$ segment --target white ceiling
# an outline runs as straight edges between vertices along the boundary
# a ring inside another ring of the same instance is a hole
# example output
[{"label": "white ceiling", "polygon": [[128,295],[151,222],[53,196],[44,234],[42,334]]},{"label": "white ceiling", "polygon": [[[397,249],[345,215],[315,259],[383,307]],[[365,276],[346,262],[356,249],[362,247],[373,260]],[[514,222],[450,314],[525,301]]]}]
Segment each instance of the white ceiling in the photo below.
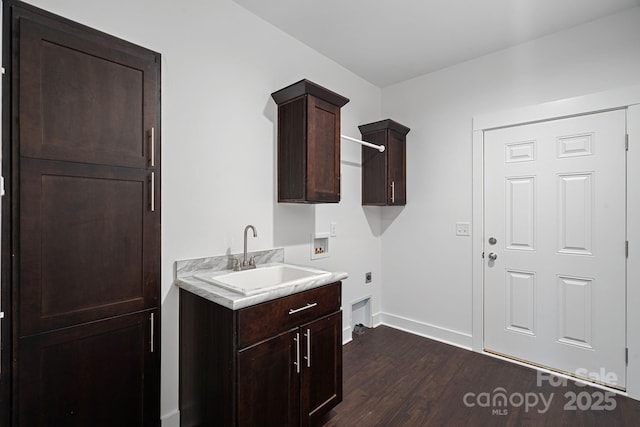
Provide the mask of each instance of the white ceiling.
[{"label": "white ceiling", "polygon": [[383,87],[584,23],[640,5],[640,0],[233,0],[238,4],[377,86]]}]

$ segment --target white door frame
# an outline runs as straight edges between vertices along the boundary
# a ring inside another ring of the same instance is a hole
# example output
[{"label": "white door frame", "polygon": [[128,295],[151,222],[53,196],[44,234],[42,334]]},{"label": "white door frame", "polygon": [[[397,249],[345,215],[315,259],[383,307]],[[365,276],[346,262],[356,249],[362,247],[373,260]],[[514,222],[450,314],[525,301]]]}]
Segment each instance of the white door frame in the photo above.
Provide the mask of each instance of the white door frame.
[{"label": "white door frame", "polygon": [[493,129],[591,113],[623,108],[627,108],[627,133],[629,137],[629,149],[627,155],[627,236],[629,243],[629,256],[627,262],[627,341],[628,355],[627,378],[627,395],[640,401],[640,221],[633,223],[632,218],[640,218],[640,85],[627,88],[619,89],[500,112],[478,115],[473,118],[473,179],[472,270],[472,350],[484,354],[483,339],[483,276],[484,262],[482,255],[484,244],[484,132]]}]

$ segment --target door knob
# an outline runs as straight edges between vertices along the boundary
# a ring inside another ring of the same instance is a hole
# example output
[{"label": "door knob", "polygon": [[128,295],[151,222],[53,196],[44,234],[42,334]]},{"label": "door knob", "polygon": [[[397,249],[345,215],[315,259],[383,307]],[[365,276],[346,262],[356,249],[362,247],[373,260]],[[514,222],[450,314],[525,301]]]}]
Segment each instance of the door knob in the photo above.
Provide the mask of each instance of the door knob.
[{"label": "door knob", "polygon": [[498,255],[492,252],[490,254],[489,252],[488,258],[493,261],[497,260]]}]

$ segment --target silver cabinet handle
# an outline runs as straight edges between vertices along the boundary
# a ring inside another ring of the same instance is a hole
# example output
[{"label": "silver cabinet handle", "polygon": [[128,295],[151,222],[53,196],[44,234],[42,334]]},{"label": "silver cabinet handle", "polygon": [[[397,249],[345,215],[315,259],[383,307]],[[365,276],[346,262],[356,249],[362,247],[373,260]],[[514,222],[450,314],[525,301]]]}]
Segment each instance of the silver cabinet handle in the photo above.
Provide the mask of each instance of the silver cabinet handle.
[{"label": "silver cabinet handle", "polygon": [[154,313],[151,313],[150,316],[150,352],[153,353],[154,351]]},{"label": "silver cabinet handle", "polygon": [[295,336],[294,340],[296,344],[296,360],[293,365],[296,365],[296,373],[300,373],[300,354],[299,337],[299,333],[296,333],[296,338]]},{"label": "silver cabinet handle", "polygon": [[391,186],[391,203],[395,203],[395,181],[392,181]]},{"label": "silver cabinet handle", "polygon": [[152,127],[149,132],[150,150],[149,149],[150,155],[150,160],[149,158],[150,165],[151,167],[155,167],[155,131],[154,127]]},{"label": "silver cabinet handle", "polygon": [[307,367],[311,367],[311,330],[309,329],[307,329],[307,336],[306,334],[307,342]]},{"label": "silver cabinet handle", "polygon": [[151,171],[150,184],[150,208],[151,212],[155,212],[155,173]]},{"label": "silver cabinet handle", "polygon": [[293,314],[309,309],[318,305],[317,303],[307,303],[306,306],[296,309],[290,309],[289,311],[289,315]]},{"label": "silver cabinet handle", "polygon": [[498,255],[492,252],[490,254],[489,252],[488,258],[493,261],[497,260]]}]

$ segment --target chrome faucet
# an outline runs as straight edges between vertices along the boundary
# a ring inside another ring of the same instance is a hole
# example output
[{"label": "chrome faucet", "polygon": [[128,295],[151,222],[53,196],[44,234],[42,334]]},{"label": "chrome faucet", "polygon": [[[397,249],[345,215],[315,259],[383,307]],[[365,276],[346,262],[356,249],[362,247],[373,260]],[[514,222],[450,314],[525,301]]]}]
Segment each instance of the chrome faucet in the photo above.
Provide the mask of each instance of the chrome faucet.
[{"label": "chrome faucet", "polygon": [[252,225],[247,225],[244,230],[244,241],[243,260],[235,264],[234,270],[239,271],[256,268],[255,260],[252,256],[248,261],[247,258],[247,233],[250,228],[253,232],[253,238],[257,237],[257,233],[255,227]]}]

